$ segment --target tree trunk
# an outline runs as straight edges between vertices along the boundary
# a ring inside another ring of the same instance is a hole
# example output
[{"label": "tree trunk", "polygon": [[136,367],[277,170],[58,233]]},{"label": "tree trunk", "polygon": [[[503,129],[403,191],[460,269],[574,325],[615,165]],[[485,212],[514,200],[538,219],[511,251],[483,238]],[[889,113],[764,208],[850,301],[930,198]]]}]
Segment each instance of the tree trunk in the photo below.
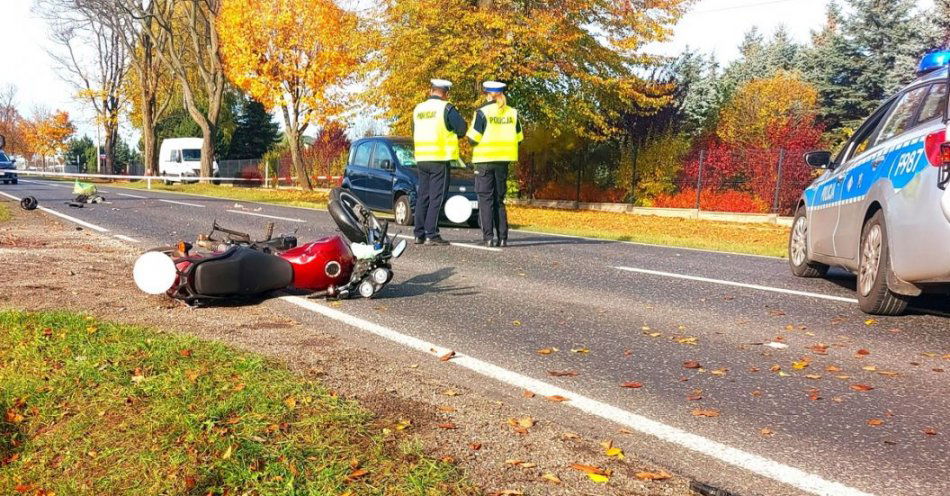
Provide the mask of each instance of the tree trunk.
[{"label": "tree trunk", "polygon": [[300,187],[310,192],[313,188],[300,154],[300,136],[301,132],[298,126],[297,117],[296,113],[292,116],[287,105],[283,105],[282,110],[285,126],[285,130],[288,140],[290,148],[293,166],[297,176],[297,181]]},{"label": "tree trunk", "polygon": [[156,111],[156,98],[154,94],[146,89],[144,82],[141,89],[142,138],[143,142],[143,163],[146,175],[158,176],[158,167],[156,126],[154,115]]},{"label": "tree trunk", "polygon": [[115,163],[115,157],[117,130],[113,125],[106,125],[104,131],[105,131],[104,150],[105,159],[100,162],[102,169],[98,172],[101,174],[115,174],[116,172],[114,167]]},{"label": "tree trunk", "polygon": [[[203,178],[208,178],[212,177],[213,171],[213,164],[215,151],[214,134],[214,127],[206,123],[202,128],[203,137],[200,167],[200,176]],[[210,183],[208,179],[201,179],[200,183]]]}]

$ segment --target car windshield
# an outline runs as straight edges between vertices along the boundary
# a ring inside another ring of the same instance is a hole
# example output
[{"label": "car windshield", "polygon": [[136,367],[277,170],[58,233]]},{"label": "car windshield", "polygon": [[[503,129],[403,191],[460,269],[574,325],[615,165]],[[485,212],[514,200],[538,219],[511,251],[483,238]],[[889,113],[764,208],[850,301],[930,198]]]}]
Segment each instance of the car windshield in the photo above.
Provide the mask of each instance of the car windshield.
[{"label": "car windshield", "polygon": [[201,160],[201,149],[183,149],[182,152],[183,161],[190,162],[196,162]]},{"label": "car windshield", "polygon": [[[412,168],[416,167],[417,163],[414,156],[414,146],[412,143],[402,142],[393,142],[392,147],[396,155],[399,162],[402,166]],[[466,164],[461,160],[452,161],[451,168],[456,169],[463,169],[467,168]]]}]

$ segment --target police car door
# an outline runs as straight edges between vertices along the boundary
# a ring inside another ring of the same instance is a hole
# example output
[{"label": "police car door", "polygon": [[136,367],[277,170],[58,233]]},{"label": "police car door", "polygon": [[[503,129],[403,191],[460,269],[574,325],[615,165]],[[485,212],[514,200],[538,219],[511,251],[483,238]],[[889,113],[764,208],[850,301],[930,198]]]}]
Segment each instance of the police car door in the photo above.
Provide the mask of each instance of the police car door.
[{"label": "police car door", "polygon": [[845,177],[854,166],[867,158],[872,151],[870,146],[880,125],[891,106],[891,101],[878,110],[860,126],[834,162],[834,168],[818,183],[814,203],[811,207],[809,233],[815,253],[831,256],[836,256],[834,237],[839,218],[839,207],[845,187]]},{"label": "police car door", "polygon": [[850,260],[857,260],[866,213],[870,202],[869,193],[879,180],[887,177],[889,170],[899,158],[909,154],[916,155],[915,163],[923,158],[923,139],[912,131],[915,127],[915,121],[921,104],[930,88],[930,83],[906,90],[898,99],[878,132],[868,158],[856,164],[848,173],[845,179],[842,200],[839,205],[839,221],[835,236],[835,249],[838,257]]}]

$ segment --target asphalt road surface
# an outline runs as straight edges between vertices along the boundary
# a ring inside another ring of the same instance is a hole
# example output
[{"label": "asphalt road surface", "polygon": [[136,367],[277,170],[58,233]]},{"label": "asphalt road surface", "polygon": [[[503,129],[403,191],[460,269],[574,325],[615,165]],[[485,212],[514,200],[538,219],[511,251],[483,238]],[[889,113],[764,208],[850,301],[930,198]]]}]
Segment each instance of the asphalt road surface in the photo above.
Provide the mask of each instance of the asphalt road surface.
[{"label": "asphalt road surface", "polygon": [[[459,376],[518,393],[525,385],[572,399],[555,406],[563,421],[614,433],[620,425],[637,433],[624,438],[625,448],[689,477],[744,495],[811,494],[950,495],[950,398],[947,393],[950,379],[950,297],[928,297],[916,302],[909,315],[897,318],[869,318],[854,303],[854,277],[834,270],[827,279],[807,280],[792,277],[784,260],[513,231],[507,250],[491,250],[468,245],[481,237],[476,229],[443,228],[443,237],[459,243],[449,247],[411,247],[395,265],[396,279],[374,302],[353,299],[333,309],[319,302],[307,305],[281,301],[296,318],[371,343],[385,340],[403,354],[426,352],[426,346],[457,351]],[[336,232],[327,212],[158,192],[99,188],[110,203],[77,210],[63,204],[71,195],[69,184],[22,179],[19,186],[0,186],[0,191],[18,198],[33,194],[44,207],[75,218],[144,249],[207,233],[213,220],[235,229],[259,234],[270,220],[284,233],[297,229],[301,242]],[[715,417],[695,416],[696,409],[719,411]],[[641,382],[641,388],[621,388],[627,382]],[[571,371],[577,375],[553,376],[551,371]],[[558,348],[553,354],[538,354],[543,348]]]}]

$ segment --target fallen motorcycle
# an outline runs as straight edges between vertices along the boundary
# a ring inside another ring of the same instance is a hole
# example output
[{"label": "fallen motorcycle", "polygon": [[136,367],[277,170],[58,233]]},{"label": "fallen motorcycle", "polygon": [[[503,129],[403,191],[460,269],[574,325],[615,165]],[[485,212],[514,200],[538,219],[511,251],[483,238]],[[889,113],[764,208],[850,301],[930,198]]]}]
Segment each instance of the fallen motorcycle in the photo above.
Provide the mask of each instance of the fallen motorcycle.
[{"label": "fallen motorcycle", "polygon": [[174,246],[153,249],[139,257],[134,266],[133,275],[138,288],[149,294],[166,294],[189,304],[198,306],[221,300],[257,296],[283,289],[309,292],[312,298],[344,299],[357,295],[368,299],[379,293],[393,278],[391,262],[406,250],[406,240],[397,241],[388,232],[388,222],[380,222],[366,206],[350,193],[335,188],[330,195],[329,212],[343,235],[333,235],[299,246],[295,235],[273,236],[273,224],[268,224],[264,240],[254,241],[248,234],[224,228],[214,222],[211,233],[198,238],[195,244],[182,242]]}]

